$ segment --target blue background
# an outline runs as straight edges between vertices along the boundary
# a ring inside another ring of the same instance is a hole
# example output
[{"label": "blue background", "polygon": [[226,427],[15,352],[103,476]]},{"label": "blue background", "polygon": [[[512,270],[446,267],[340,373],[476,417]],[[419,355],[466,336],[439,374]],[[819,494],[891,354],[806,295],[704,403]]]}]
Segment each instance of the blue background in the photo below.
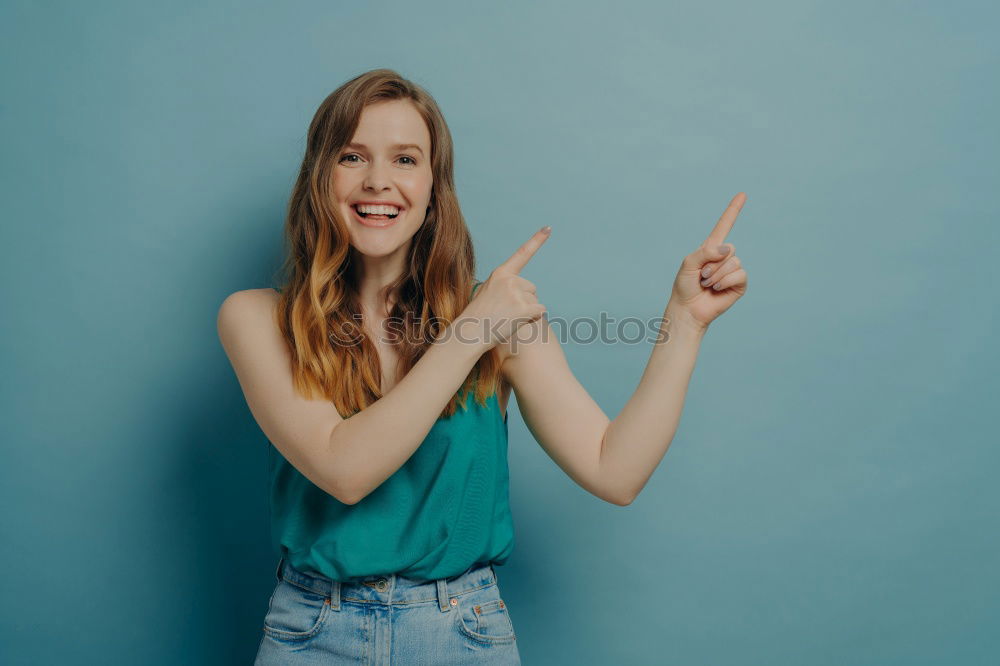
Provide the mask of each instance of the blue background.
[{"label": "blue background", "polygon": [[[6,0],[0,12],[3,238],[3,424],[0,661],[6,664],[243,664],[252,661],[274,579],[267,524],[265,439],[249,412],[214,328],[218,305],[232,291],[265,286],[279,263],[284,207],[301,158],[306,128],[320,101],[342,82],[373,67],[390,67],[428,89],[442,107],[456,141],[458,192],[476,243],[481,279],[544,223],[554,234],[526,270],[552,317],[659,317],[681,258],[701,243],[734,193],[746,191],[749,199],[730,237],[749,274],[749,293],[712,325],[702,346],[679,431],[659,468],[632,506],[610,506],[578,487],[535,444],[511,401],[511,487],[517,546],[499,575],[526,664],[987,664],[1000,651],[1000,492],[996,483],[997,313],[998,58],[996,4],[984,2],[542,2],[36,3]],[[578,379],[613,419],[638,385],[651,345],[566,343],[565,352]]]}]

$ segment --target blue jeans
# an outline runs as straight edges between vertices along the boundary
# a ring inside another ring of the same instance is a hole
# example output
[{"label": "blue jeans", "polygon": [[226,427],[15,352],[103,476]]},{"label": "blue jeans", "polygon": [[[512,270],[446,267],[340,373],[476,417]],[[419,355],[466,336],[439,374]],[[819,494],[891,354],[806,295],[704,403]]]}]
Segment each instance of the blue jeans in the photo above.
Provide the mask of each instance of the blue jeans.
[{"label": "blue jeans", "polygon": [[371,666],[394,665],[504,664],[518,666],[521,662],[509,610],[500,595],[493,565],[475,565],[458,576],[430,581],[420,581],[393,574],[369,576],[351,584],[299,571],[281,557],[276,573],[277,583],[269,603],[255,665],[366,664]]}]

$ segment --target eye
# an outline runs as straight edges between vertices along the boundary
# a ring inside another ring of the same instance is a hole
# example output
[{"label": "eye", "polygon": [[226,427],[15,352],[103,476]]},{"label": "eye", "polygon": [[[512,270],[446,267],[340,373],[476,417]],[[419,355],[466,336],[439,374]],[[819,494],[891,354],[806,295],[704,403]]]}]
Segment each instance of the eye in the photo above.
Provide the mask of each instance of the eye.
[{"label": "eye", "polygon": [[[347,161],[349,157],[359,158],[358,154],[350,153],[342,156],[339,161],[341,163]],[[402,159],[409,160],[408,165],[416,165],[416,161],[412,157],[404,155],[398,159]],[[351,160],[347,163],[356,163],[356,160]]]}]

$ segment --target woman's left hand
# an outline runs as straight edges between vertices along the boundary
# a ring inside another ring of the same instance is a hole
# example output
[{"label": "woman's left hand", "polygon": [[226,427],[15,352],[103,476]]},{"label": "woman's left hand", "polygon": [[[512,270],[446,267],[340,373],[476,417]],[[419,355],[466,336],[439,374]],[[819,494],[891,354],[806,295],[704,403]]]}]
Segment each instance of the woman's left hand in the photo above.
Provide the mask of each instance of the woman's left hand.
[{"label": "woman's left hand", "polygon": [[736,302],[747,291],[747,274],[731,243],[723,244],[747,198],[744,192],[740,192],[734,197],[708,237],[696,250],[684,258],[673,285],[671,299],[695,324],[704,328]]}]

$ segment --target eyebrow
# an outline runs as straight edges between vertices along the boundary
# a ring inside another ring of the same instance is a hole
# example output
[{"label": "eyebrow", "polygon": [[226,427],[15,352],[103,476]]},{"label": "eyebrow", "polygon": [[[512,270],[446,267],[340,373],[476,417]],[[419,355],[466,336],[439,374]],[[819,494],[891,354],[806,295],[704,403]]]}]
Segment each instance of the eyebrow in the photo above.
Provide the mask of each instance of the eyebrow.
[{"label": "eyebrow", "polygon": [[[423,155],[424,153],[422,149],[418,145],[414,144],[395,144],[389,147],[395,149],[405,149],[410,148],[415,149]],[[359,143],[350,143],[345,147],[352,148],[358,148],[367,149],[366,145]]]}]

